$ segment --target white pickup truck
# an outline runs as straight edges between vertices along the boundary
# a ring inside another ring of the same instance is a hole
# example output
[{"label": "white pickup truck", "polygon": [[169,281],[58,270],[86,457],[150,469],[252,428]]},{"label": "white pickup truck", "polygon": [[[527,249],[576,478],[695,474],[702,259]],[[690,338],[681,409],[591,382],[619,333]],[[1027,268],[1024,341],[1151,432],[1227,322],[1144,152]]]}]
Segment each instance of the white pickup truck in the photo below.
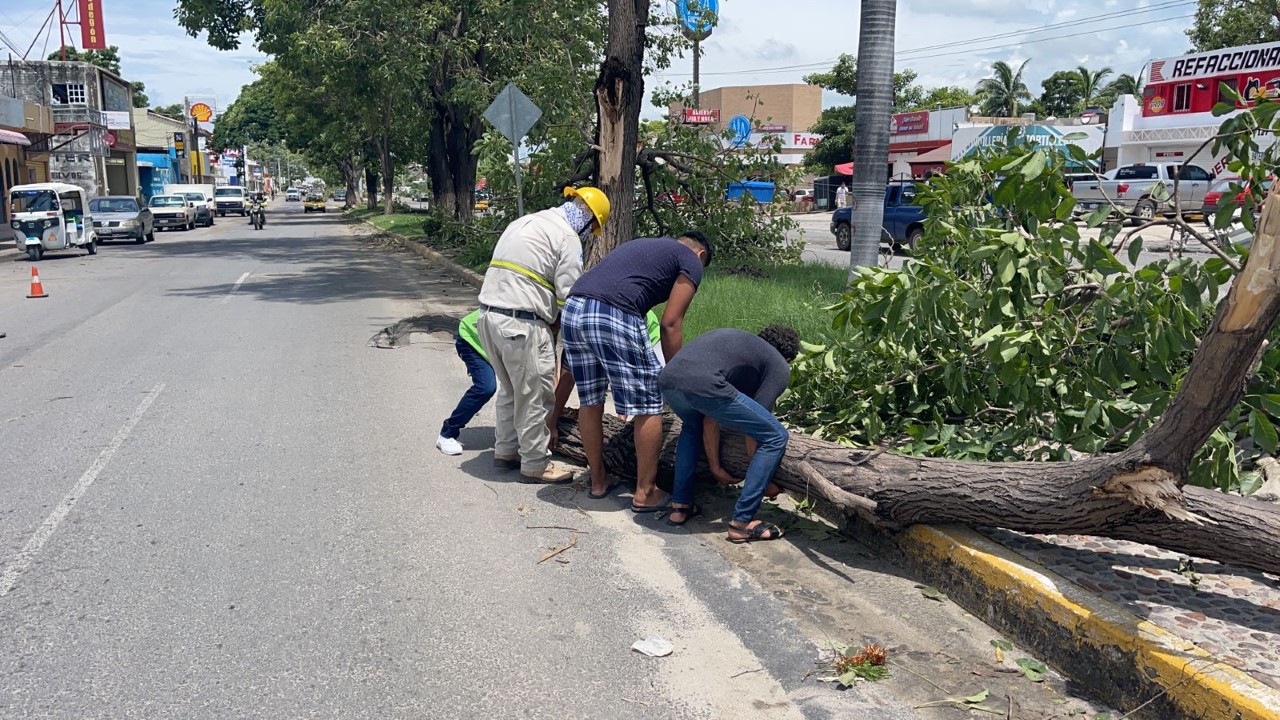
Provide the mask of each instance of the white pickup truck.
[{"label": "white pickup truck", "polygon": [[[1176,185],[1183,212],[1199,212],[1213,176],[1202,168],[1194,165],[1184,167],[1179,163],[1158,163],[1123,166],[1105,174],[1103,180],[1087,180],[1074,183],[1072,191],[1077,200],[1079,209],[1086,212],[1111,203],[1133,216],[1136,224],[1153,219],[1158,214],[1172,214],[1175,206],[1173,196],[1176,178],[1181,169],[1181,178]],[[1158,184],[1164,184],[1164,192],[1153,192]]]}]

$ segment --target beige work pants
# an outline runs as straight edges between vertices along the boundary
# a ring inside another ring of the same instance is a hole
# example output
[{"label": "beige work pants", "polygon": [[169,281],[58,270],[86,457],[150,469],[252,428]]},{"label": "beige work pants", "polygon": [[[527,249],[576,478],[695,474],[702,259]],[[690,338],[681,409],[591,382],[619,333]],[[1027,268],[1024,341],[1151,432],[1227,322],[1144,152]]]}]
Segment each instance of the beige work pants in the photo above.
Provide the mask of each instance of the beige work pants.
[{"label": "beige work pants", "polygon": [[494,370],[498,386],[496,401],[495,455],[508,457],[520,454],[522,473],[541,473],[548,464],[548,446],[550,438],[547,421],[554,404],[554,380],[555,360],[553,334],[544,322],[518,319],[492,312],[482,312],[477,323],[477,334]]}]

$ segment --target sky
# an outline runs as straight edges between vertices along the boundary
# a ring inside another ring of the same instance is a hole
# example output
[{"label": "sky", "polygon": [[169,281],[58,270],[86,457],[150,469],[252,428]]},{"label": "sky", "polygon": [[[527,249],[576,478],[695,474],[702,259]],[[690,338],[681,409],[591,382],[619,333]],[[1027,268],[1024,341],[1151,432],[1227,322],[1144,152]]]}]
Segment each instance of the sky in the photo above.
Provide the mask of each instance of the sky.
[{"label": "sky", "polygon": [[[971,88],[987,75],[992,61],[1005,60],[1018,64],[1029,59],[1024,76],[1034,95],[1040,92],[1040,81],[1055,71],[1083,64],[1092,68],[1111,67],[1117,73],[1139,73],[1148,59],[1180,55],[1189,49],[1185,33],[1195,9],[1195,0],[899,0],[896,28],[897,69],[915,69],[923,86],[959,85]],[[707,89],[723,86],[800,82],[805,74],[829,69],[840,53],[856,53],[859,3],[851,0],[720,0],[719,25],[703,45],[702,86]],[[154,105],[180,102],[185,95],[212,95],[223,109],[254,76],[252,67],[266,58],[248,46],[233,52],[214,51],[201,39],[188,37],[173,19],[174,0],[103,0],[107,44],[119,45],[125,79],[143,81]],[[0,32],[26,50],[54,0],[0,0]],[[691,59],[677,57],[671,67],[647,80],[649,91],[664,85],[681,86],[691,81]],[[849,99],[826,92],[823,105],[847,104]],[[644,117],[657,117],[662,110],[646,106]],[[674,0],[655,0],[656,7],[673,8]],[[43,35],[31,57],[42,56]],[[49,50],[59,45],[55,26]]]}]

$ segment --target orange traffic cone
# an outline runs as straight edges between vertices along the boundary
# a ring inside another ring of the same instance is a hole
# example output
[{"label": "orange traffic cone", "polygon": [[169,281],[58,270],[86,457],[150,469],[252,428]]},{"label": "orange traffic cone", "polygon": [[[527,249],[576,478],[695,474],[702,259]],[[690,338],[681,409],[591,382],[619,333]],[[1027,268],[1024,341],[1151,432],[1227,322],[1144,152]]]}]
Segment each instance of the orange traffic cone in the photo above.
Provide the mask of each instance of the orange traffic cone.
[{"label": "orange traffic cone", "polygon": [[33,266],[31,269],[31,280],[30,291],[26,298],[44,298],[49,296],[44,290],[41,281],[39,277],[37,268]]}]

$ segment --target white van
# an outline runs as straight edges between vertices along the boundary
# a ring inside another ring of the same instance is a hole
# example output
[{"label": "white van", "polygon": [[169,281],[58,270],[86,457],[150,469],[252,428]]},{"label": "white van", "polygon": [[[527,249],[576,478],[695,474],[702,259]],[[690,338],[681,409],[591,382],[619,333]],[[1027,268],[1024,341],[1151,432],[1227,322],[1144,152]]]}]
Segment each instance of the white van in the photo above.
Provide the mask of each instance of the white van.
[{"label": "white van", "polygon": [[203,197],[203,207],[208,210],[199,210],[201,203],[197,203],[199,212],[200,222],[211,226],[216,213],[215,188],[214,184],[165,184],[163,194],[168,195],[180,194],[189,197],[193,193],[200,193]]}]

